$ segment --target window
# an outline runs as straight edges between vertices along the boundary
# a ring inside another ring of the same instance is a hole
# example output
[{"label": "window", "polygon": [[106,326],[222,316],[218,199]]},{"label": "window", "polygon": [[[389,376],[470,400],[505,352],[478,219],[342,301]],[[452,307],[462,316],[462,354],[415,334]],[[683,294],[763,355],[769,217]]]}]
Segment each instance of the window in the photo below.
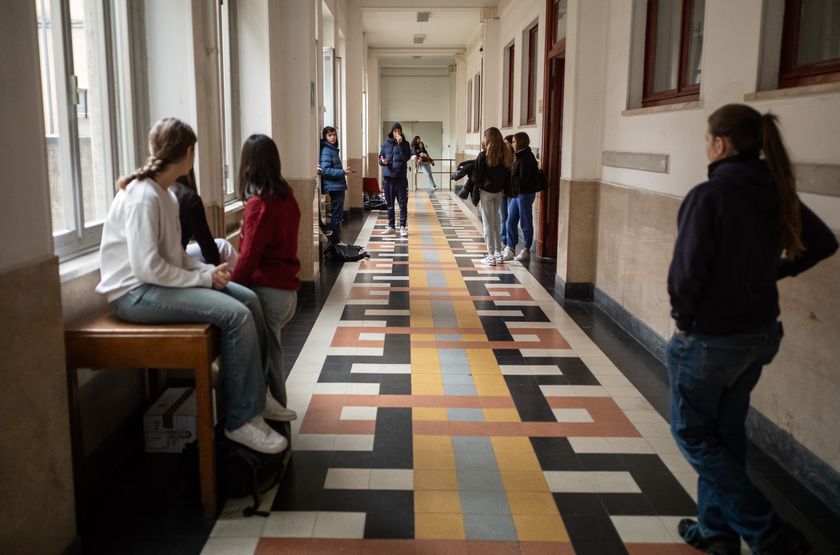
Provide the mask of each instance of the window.
[{"label": "window", "polygon": [[704,27],[705,0],[648,0],[645,39],[645,64],[643,106],[650,106],[690,101],[699,99],[702,63],[702,51]]},{"label": "window", "polygon": [[504,109],[504,115],[503,119],[505,127],[513,127],[513,108],[514,86],[515,50],[515,46],[512,42],[505,50],[505,65],[507,82],[505,90]]},{"label": "window", "polygon": [[118,33],[110,34],[120,8],[101,0],[35,0],[39,43],[45,130],[47,149],[52,222],[55,250],[60,257],[65,258],[97,248],[101,235],[101,227],[114,193],[114,184],[119,172],[115,108],[123,99],[116,97],[112,76],[120,74],[113,63],[115,50],[127,43],[111,46],[113,40],[119,40]]},{"label": "window", "polygon": [[473,131],[472,123],[472,79],[467,84],[466,99],[467,103],[466,110],[466,129],[467,133],[468,133]]},{"label": "window", "polygon": [[475,91],[475,98],[474,103],[475,111],[473,119],[473,131],[477,133],[481,131],[481,82],[481,73],[477,73],[473,80],[475,84],[474,93]]},{"label": "window", "polygon": [[536,124],[536,91],[537,61],[538,25],[535,25],[528,30],[527,73],[527,81],[526,86],[527,93],[526,115],[525,124]]},{"label": "window", "polygon": [[785,13],[779,76],[779,87],[782,88],[840,81],[840,4],[835,0],[786,0],[785,5]]}]

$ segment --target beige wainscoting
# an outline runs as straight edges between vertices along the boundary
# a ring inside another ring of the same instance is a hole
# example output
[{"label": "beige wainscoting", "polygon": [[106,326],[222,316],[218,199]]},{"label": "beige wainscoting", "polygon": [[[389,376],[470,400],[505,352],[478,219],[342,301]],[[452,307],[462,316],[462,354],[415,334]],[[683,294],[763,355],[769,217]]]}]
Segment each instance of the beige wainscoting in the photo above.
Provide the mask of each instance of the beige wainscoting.
[{"label": "beige wainscoting", "polygon": [[320,252],[318,231],[319,217],[318,207],[319,197],[316,193],[316,185],[320,185],[314,177],[307,179],[289,179],[288,183],[292,188],[296,199],[301,211],[301,218],[298,235],[298,255],[301,265],[301,269],[298,276],[301,281],[314,281],[318,275],[320,266],[319,259]]},{"label": "beige wainscoting", "polygon": [[3,454],[0,458],[0,489],[3,499],[0,505],[0,544],[4,553],[62,553],[75,537],[75,516],[61,302],[58,266],[58,258],[51,259],[0,275],[0,304],[5,314],[0,323],[0,350],[5,358],[0,367],[0,380],[3,385],[0,395],[0,419],[4,424],[0,433],[0,442]]}]

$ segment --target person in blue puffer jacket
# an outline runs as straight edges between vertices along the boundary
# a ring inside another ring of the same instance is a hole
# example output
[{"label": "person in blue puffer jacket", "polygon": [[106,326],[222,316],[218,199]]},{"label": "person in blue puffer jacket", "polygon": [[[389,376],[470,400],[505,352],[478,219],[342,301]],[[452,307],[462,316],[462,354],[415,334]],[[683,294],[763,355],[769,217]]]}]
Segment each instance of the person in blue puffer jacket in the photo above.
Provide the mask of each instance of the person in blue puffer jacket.
[{"label": "person in blue puffer jacket", "polygon": [[323,129],[319,162],[323,193],[329,193],[331,202],[331,218],[330,227],[332,234],[328,237],[333,244],[340,244],[340,227],[343,215],[343,210],[347,185],[345,176],[353,172],[349,169],[344,169],[339,153],[337,131],[333,126],[328,126]]},{"label": "person in blue puffer jacket", "polygon": [[394,205],[395,197],[399,204],[400,216],[400,235],[405,238],[408,234],[407,227],[407,214],[408,184],[406,172],[411,155],[409,142],[404,139],[401,123],[394,123],[388,136],[381,148],[379,155],[379,163],[383,168],[383,187],[386,199],[388,219],[388,227],[383,234],[396,236]]}]

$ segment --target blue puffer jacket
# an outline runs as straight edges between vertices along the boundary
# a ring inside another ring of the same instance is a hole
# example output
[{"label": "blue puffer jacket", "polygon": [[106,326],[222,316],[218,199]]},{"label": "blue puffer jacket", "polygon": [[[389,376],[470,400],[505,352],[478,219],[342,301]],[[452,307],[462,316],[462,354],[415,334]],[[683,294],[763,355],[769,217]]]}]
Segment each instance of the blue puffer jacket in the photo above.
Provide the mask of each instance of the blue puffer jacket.
[{"label": "blue puffer jacket", "polygon": [[334,145],[329,143],[326,139],[326,127],[321,142],[321,151],[319,161],[321,167],[322,191],[325,193],[330,192],[347,190],[345,174],[339,154],[338,143]]},{"label": "blue puffer jacket", "polygon": [[[402,142],[398,143],[394,136],[394,130],[399,128],[402,133],[402,126],[398,123],[394,123],[386,141],[382,145],[379,155],[380,156],[379,165],[383,167],[383,176],[406,179],[406,172],[411,155],[410,146],[409,141],[403,136]],[[383,164],[381,159],[384,155],[389,164]]]}]

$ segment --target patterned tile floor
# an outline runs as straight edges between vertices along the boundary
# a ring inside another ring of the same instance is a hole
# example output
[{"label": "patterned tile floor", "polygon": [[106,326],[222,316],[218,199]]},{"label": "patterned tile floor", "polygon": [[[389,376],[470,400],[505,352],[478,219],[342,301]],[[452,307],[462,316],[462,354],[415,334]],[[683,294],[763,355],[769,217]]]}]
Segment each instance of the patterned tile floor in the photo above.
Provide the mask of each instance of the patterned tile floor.
[{"label": "patterned tile floor", "polygon": [[357,264],[345,264],[288,378],[289,403],[301,416],[293,425],[293,452],[283,481],[266,502],[272,514],[266,519],[241,517],[241,501],[228,502],[202,553],[310,553],[695,553],[675,535],[678,519],[695,514],[693,472],[678,452],[663,418],[519,262],[490,268],[479,263],[485,249],[479,221],[452,196],[420,193],[409,198],[408,239],[382,235],[386,217],[373,215],[366,222],[356,243],[366,244],[372,258]]}]

